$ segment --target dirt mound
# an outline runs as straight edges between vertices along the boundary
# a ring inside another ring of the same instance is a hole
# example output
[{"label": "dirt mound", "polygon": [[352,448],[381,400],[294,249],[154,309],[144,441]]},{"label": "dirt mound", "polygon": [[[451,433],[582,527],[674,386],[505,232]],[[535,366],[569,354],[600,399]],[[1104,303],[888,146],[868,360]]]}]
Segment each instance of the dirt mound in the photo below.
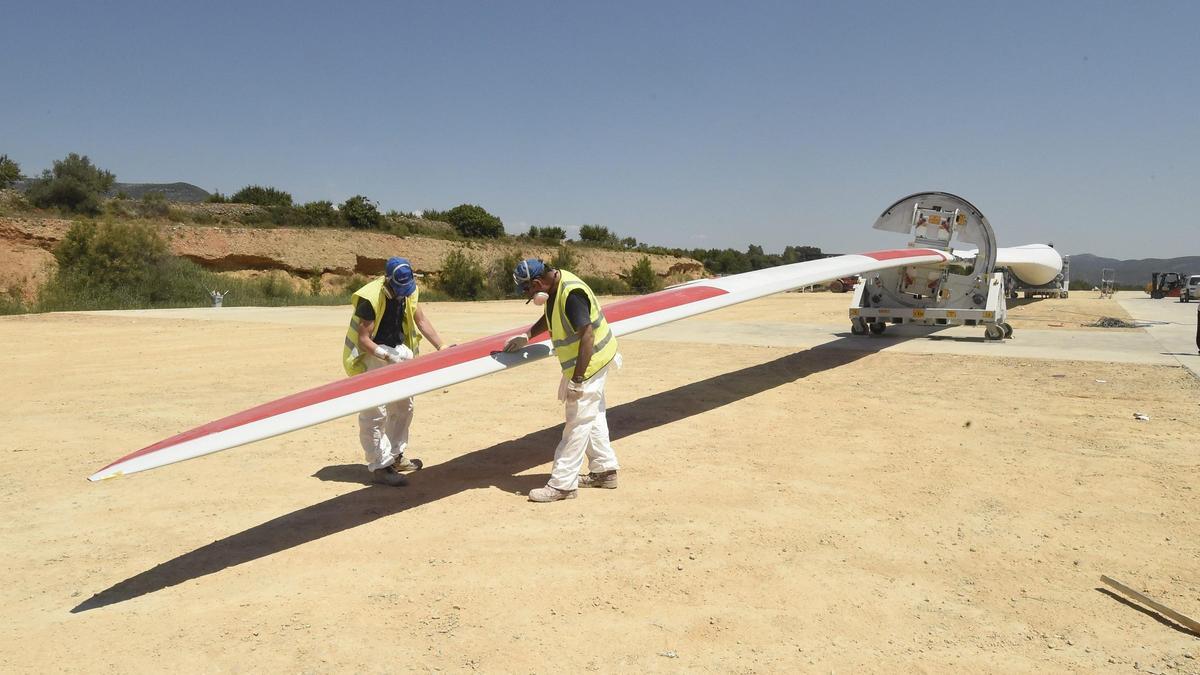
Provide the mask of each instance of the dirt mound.
[{"label": "dirt mound", "polygon": [[[550,260],[558,247],[520,242],[453,241],[415,235],[404,237],[366,231],[323,229],[220,227],[160,223],[160,227],[173,253],[217,272],[280,271],[305,280],[319,275],[327,284],[355,274],[367,276],[381,273],[386,259],[397,254],[411,259],[417,272],[435,277],[441,272],[443,259],[452,251],[462,250],[486,268],[503,258],[517,255]],[[70,227],[71,221],[59,219],[0,217],[0,291],[16,286],[26,299],[31,299],[42,282],[54,272],[54,259],[50,252]],[[616,277],[624,275],[644,254],[630,251],[617,251],[573,247],[578,262],[573,271],[585,276]],[[704,276],[703,264],[691,259],[650,254],[651,267],[660,277],[684,280]],[[206,209],[231,207],[257,209],[243,205],[205,204],[188,207]],[[417,227],[433,227],[424,220]]]}]

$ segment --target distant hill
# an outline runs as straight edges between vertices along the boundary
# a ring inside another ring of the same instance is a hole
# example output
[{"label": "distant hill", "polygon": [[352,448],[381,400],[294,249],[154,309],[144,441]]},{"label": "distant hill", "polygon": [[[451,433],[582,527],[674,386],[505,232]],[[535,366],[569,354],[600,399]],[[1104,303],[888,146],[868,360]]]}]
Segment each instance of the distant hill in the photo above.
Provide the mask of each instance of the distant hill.
[{"label": "distant hill", "polygon": [[140,199],[148,193],[155,192],[163,193],[168,201],[197,203],[205,201],[210,195],[206,190],[185,182],[165,183],[119,183],[115,183],[106,196],[112,197],[123,191],[130,199]]},{"label": "distant hill", "polygon": [[1140,286],[1150,282],[1152,272],[1178,272],[1182,274],[1200,274],[1200,256],[1189,256],[1166,259],[1155,258],[1132,260],[1121,260],[1096,256],[1091,254],[1070,255],[1070,280],[1075,281],[1084,281],[1093,285],[1099,285],[1102,269],[1109,268],[1116,270],[1116,281],[1119,286]]},{"label": "distant hill", "polygon": [[[122,192],[131,199],[140,199],[148,193],[155,192],[163,193],[168,201],[195,203],[203,202],[211,195],[206,190],[185,182],[163,183],[124,183],[118,182],[106,193],[106,197],[113,197]],[[33,179],[24,179],[13,184],[13,188],[23,192],[27,191]]]}]

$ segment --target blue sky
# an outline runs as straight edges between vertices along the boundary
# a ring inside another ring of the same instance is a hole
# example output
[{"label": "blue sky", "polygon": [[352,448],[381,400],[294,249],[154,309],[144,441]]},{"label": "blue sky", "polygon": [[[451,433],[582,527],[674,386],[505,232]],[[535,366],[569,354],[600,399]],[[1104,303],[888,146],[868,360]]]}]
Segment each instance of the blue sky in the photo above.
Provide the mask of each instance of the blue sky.
[{"label": "blue sky", "polygon": [[688,247],[818,245],[828,251],[848,252],[900,244],[899,236],[869,229],[878,212],[907,193],[933,189],[960,193],[988,215],[1002,245],[1052,241],[1063,251],[1127,258],[1200,255],[1200,2],[906,2],[688,2],[186,3],[6,3],[0,18],[0,148],[31,175],[69,152],[82,152],[123,181],[184,181],[228,193],[250,183],[277,186],[301,201],[367,195],[386,209],[409,210],[476,202],[502,218],[511,233],[538,226],[595,223],[650,243]]}]

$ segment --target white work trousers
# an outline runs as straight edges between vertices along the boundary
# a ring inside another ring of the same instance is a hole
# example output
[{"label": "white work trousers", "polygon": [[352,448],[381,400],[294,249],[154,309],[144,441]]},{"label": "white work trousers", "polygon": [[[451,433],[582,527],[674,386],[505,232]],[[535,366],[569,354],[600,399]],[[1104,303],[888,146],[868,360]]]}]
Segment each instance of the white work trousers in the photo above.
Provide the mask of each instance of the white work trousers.
[{"label": "white work trousers", "polygon": [[[585,454],[589,461],[589,472],[601,472],[619,469],[618,462],[610,441],[607,422],[604,390],[607,373],[612,364],[610,363],[584,382],[582,395],[575,401],[566,401],[566,419],[562,438],[556,449],[549,486],[562,490],[574,490],[578,488],[579,474]],[[565,399],[567,377],[564,373],[560,388],[560,397]]]},{"label": "white work trousers", "polygon": [[[410,397],[361,411],[359,415],[360,441],[364,451],[368,469],[373,470],[387,467],[403,456],[408,444],[410,427],[413,419],[414,399]],[[362,357],[368,371],[387,366],[388,362],[369,354]]]}]

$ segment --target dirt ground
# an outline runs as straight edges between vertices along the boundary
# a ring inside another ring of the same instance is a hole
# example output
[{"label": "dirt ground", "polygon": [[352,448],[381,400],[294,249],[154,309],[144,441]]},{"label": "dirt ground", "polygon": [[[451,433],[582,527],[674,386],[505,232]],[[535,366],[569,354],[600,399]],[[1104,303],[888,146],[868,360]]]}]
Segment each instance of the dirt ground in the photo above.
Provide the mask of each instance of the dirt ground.
[{"label": "dirt ground", "polygon": [[[538,505],[522,495],[545,482],[562,419],[555,366],[547,360],[418,398],[412,454],[427,462],[406,489],[368,485],[354,416],[203,458],[93,485],[84,477],[121,455],[226,414],[338,378],[346,309],[263,309],[250,321],[211,312],[0,316],[0,370],[3,374],[0,450],[0,544],[8,557],[0,586],[0,670],[7,672],[325,672],[788,671],[948,672],[953,671],[1200,672],[1200,639],[1100,589],[1105,573],[1192,617],[1200,617],[1200,490],[1197,486],[1200,382],[1181,367],[916,353],[820,347],[804,350],[621,338],[626,367],[608,383],[609,419],[622,468],[620,489],[581,492],[577,500]],[[846,295],[785,294],[688,320],[699,334],[751,320],[845,322]],[[533,321],[535,310],[518,302],[427,305],[442,333],[460,341]],[[1012,317],[1073,332],[1081,314],[1123,316],[1115,302],[1079,300],[1021,306]]]}]

